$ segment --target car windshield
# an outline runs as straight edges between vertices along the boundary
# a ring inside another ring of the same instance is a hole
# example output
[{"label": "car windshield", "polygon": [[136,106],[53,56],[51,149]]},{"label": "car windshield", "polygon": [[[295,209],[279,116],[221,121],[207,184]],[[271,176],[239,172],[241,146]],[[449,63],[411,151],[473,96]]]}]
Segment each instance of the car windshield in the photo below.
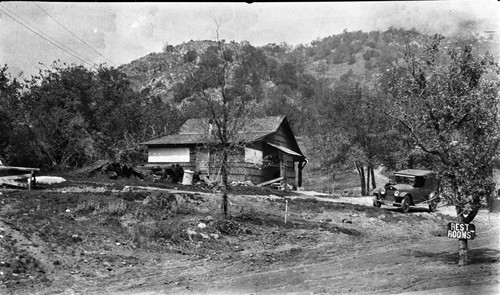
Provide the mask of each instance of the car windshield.
[{"label": "car windshield", "polygon": [[403,184],[408,184],[413,186],[415,177],[412,177],[396,176],[396,180],[395,178],[396,183]]},{"label": "car windshield", "polygon": [[420,176],[412,177],[408,177],[398,176],[397,175],[396,180],[397,183],[408,184],[416,188],[423,187],[425,186],[426,180],[424,177]]}]

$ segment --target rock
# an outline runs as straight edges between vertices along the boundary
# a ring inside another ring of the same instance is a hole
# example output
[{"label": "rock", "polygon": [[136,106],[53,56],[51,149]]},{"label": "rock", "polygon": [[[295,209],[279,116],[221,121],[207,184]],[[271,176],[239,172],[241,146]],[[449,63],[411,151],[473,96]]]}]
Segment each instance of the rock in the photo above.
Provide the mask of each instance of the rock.
[{"label": "rock", "polygon": [[210,239],[210,238],[207,234],[203,233],[199,233],[200,236],[205,239]]},{"label": "rock", "polygon": [[188,238],[192,241],[193,241],[193,237],[195,237],[199,234],[196,231],[188,229],[186,229],[186,233],[188,234]]},{"label": "rock", "polygon": [[220,236],[217,234],[216,233],[213,233],[209,235],[214,239],[219,239]]},{"label": "rock", "polygon": [[352,221],[350,219],[344,218],[340,221],[342,221],[342,223],[347,223],[352,224]]},{"label": "rock", "polygon": [[197,226],[199,229],[204,229],[208,226],[204,223],[200,222]]}]

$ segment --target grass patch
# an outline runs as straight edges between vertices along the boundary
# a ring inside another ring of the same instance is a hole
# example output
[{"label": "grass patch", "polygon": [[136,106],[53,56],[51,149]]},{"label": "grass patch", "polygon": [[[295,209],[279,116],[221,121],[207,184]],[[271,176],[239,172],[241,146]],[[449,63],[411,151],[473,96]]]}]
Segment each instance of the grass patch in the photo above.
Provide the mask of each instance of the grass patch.
[{"label": "grass patch", "polygon": [[101,206],[100,202],[96,200],[92,199],[88,200],[86,200],[82,202],[78,203],[78,204],[75,210],[76,213],[86,214],[98,212],[100,210]]},{"label": "grass patch", "polygon": [[124,200],[120,199],[116,199],[109,202],[106,207],[101,208],[100,213],[104,214],[115,215],[122,215],[126,213],[127,209],[127,204]]},{"label": "grass patch", "polygon": [[139,247],[147,247],[154,243],[164,244],[169,242],[175,245],[182,245],[189,239],[184,229],[187,227],[180,219],[171,219],[169,220],[156,220],[148,222],[142,222],[137,224],[131,228],[129,233],[133,242]]}]

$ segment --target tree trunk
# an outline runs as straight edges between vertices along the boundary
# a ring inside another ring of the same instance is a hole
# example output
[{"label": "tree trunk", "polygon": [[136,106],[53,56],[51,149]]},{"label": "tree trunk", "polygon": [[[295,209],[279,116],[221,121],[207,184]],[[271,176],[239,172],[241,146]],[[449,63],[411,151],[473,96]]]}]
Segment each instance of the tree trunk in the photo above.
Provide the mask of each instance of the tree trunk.
[{"label": "tree trunk", "polygon": [[368,195],[370,192],[370,188],[371,172],[371,166],[367,166],[366,181],[366,188],[365,193]]},{"label": "tree trunk", "polygon": [[468,240],[466,239],[460,239],[458,240],[459,246],[459,258],[458,265],[461,266],[466,266],[468,262]]},{"label": "tree trunk", "polygon": [[358,164],[359,163],[355,163],[356,168],[358,172],[359,178],[360,176],[361,193],[363,196],[366,195],[366,183],[365,179],[364,168],[363,166]]},{"label": "tree trunk", "polygon": [[[466,239],[458,239],[459,252],[458,266],[463,266],[467,265],[468,261],[468,240]],[[462,213],[461,215],[462,209],[457,206],[457,212],[458,222],[460,223],[464,223],[464,219]]]},{"label": "tree trunk", "polygon": [[414,165],[415,157],[412,155],[410,155],[407,162],[408,165],[408,169],[413,169]]},{"label": "tree trunk", "polygon": [[[459,256],[458,265],[461,266],[466,266],[468,263],[468,240],[466,239],[460,239],[458,240],[459,250]],[[463,211],[463,207],[456,206],[457,218],[459,223],[468,224],[472,221],[477,214],[478,213],[478,209],[473,209],[472,211],[468,212],[467,216],[464,216]]]},{"label": "tree trunk", "polygon": [[376,182],[375,178],[374,171],[373,167],[371,167],[372,183],[372,190],[376,189]]},{"label": "tree trunk", "polygon": [[228,205],[228,193],[227,195],[228,187],[228,155],[226,150],[225,149],[223,150],[221,167],[222,187],[222,202],[221,207],[224,217],[227,217]]}]

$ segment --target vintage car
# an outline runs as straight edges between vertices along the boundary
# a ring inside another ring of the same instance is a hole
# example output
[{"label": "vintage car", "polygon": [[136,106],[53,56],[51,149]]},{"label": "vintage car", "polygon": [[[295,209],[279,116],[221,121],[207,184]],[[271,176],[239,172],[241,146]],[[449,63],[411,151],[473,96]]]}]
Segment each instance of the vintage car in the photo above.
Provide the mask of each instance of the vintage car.
[{"label": "vintage car", "polygon": [[407,213],[411,205],[412,206],[427,205],[430,212],[435,211],[440,200],[440,180],[437,173],[429,170],[406,169],[394,173],[394,177],[391,181],[380,188],[376,188],[373,192],[373,206],[379,207],[383,204],[401,207],[402,212]]}]

